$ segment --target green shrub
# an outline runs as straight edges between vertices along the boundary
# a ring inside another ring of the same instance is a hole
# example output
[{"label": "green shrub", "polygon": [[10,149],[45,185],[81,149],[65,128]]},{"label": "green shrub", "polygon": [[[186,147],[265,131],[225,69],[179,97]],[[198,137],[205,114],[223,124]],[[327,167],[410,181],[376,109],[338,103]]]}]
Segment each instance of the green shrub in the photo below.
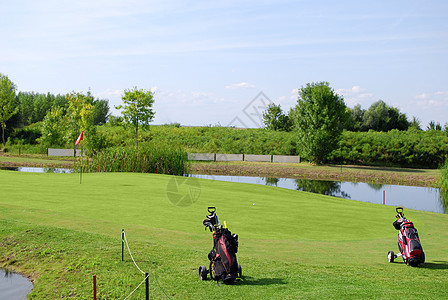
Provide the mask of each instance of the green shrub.
[{"label": "green shrub", "polygon": [[[188,168],[187,153],[179,147],[166,145],[147,144],[143,144],[137,149],[130,147],[111,148],[96,152],[91,156],[83,160],[83,172],[129,172],[152,173],[175,175],[181,176],[188,173]],[[76,163],[76,169],[79,173],[81,166],[79,158]]]},{"label": "green shrub", "polygon": [[412,129],[407,131],[392,130],[388,132],[376,132],[372,131],[366,132],[344,132],[341,140],[338,149],[332,152],[331,157],[331,161],[335,163],[352,164],[371,164],[392,165],[408,167],[438,168],[443,162],[444,157],[448,154],[448,137],[446,133],[438,131],[417,131]]},{"label": "green shrub", "polygon": [[440,196],[445,213],[448,211],[448,157],[445,161],[444,165],[441,167],[440,172],[440,177],[439,181],[440,185]]}]

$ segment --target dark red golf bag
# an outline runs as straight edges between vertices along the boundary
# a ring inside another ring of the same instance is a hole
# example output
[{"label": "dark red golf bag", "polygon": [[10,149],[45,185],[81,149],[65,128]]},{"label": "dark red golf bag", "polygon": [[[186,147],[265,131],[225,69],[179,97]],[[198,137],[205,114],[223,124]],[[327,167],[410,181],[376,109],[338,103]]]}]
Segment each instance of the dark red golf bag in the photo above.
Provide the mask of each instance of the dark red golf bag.
[{"label": "dark red golf bag", "polygon": [[238,250],[238,235],[232,233],[226,228],[226,224],[224,227],[219,223],[218,218],[215,212],[216,208],[214,207],[208,207],[209,214],[202,224],[211,230],[213,233],[213,248],[208,255],[208,258],[210,262],[208,270],[205,266],[200,266],[199,271],[199,277],[202,281],[206,279],[209,272],[211,279],[218,281],[221,280],[226,284],[230,284],[234,282],[236,278],[241,277],[241,266],[238,264],[236,254]]},{"label": "dark red golf bag", "polygon": [[398,236],[398,244],[400,255],[394,255],[393,251],[389,251],[388,256],[389,262],[393,262],[398,256],[402,256],[404,262],[409,265],[413,267],[425,262],[425,255],[422,248],[417,230],[414,226],[412,222],[405,218],[403,212],[403,208],[399,207],[395,210],[397,210],[397,219],[392,225],[399,231]]}]

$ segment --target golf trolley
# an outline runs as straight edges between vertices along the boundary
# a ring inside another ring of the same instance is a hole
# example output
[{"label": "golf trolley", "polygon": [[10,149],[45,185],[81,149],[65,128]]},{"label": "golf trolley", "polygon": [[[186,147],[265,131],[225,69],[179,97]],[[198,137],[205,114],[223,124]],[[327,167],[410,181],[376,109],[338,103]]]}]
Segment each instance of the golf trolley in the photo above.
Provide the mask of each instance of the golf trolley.
[{"label": "golf trolley", "polygon": [[419,238],[417,230],[414,226],[412,222],[405,218],[402,207],[397,207],[396,210],[397,214],[396,216],[397,220],[393,224],[395,229],[399,230],[398,237],[398,246],[400,253],[395,255],[394,251],[388,251],[388,262],[392,263],[396,258],[401,257],[405,263],[413,267],[425,262],[425,255],[422,248]]},{"label": "golf trolley", "polygon": [[211,279],[217,281],[221,280],[226,284],[232,284],[236,278],[241,278],[242,274],[242,270],[240,265],[237,261],[236,254],[238,250],[238,235],[234,234],[231,234],[227,227],[226,221],[224,221],[224,226],[219,223],[216,213],[216,207],[208,207],[208,213],[209,213],[203,221],[206,230],[208,227],[212,233],[213,231],[213,248],[207,256],[210,261],[208,270],[205,266],[199,266],[199,280],[206,280],[209,272]]}]

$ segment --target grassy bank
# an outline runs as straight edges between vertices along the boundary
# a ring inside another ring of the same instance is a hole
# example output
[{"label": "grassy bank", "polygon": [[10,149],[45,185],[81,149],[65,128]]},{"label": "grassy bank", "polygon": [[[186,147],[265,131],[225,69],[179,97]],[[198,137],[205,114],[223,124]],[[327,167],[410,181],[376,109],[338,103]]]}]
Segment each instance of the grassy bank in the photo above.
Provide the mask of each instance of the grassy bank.
[{"label": "grassy bank", "polygon": [[[0,256],[2,265],[26,274],[35,280],[35,288],[30,298],[37,299],[72,297],[83,299],[91,298],[92,274],[98,275],[99,292],[102,299],[118,299],[126,296],[144,279],[128,257],[121,263],[121,229],[125,228],[134,257],[141,268],[150,273],[151,298],[208,299],[212,294],[215,299],[242,298],[402,298],[447,298],[448,256],[445,251],[448,245],[448,215],[408,210],[407,214],[419,230],[428,262],[421,268],[411,268],[399,263],[390,264],[386,262],[387,250],[396,250],[396,232],[391,224],[394,218],[394,208],[271,187],[203,180],[196,180],[194,184],[177,181],[178,193],[184,195],[189,193],[189,186],[194,187],[199,198],[190,206],[175,206],[168,199],[174,192],[173,181],[186,178],[149,174],[109,173],[85,174],[81,186],[77,174],[38,174],[0,171],[2,186],[0,202]],[[212,245],[211,233],[204,231],[201,223],[209,205],[217,205],[221,222],[226,219],[231,230],[240,236],[239,261],[242,265],[244,278],[234,286],[218,286],[212,282],[200,282],[197,277],[197,267],[207,262],[207,255]],[[134,299],[141,299],[144,293],[141,288]]]},{"label": "grassy bank", "polygon": [[6,153],[0,153],[0,166],[3,167],[54,167],[69,168],[73,168],[74,164],[74,157],[54,157],[56,156],[48,157],[47,155],[39,154],[22,154],[22,155]]}]

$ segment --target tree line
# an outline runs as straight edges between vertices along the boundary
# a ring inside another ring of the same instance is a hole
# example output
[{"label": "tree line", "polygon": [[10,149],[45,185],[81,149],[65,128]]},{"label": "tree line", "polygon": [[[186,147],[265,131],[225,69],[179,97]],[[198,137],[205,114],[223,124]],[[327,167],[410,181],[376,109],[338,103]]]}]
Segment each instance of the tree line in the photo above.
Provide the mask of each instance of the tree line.
[{"label": "tree line", "polygon": [[[5,147],[8,136],[20,138],[27,143],[39,143],[46,146],[58,146],[73,145],[81,131],[85,131],[85,145],[91,150],[96,151],[108,146],[106,137],[98,133],[96,126],[106,124],[111,116],[109,112],[109,103],[107,99],[97,99],[91,93],[73,92],[63,95],[44,94],[31,92],[16,92],[16,85],[6,76],[0,73],[0,121],[3,147]],[[123,104],[115,108],[122,110],[122,118],[112,118],[115,124],[130,126],[135,130],[137,148],[139,127],[147,127],[154,117],[155,112],[151,109],[154,101],[152,92],[135,87],[131,89],[126,89],[122,98]]]},{"label": "tree line", "polygon": [[[356,132],[388,132],[393,130],[404,131],[411,129],[422,130],[420,121],[414,116],[410,122],[405,114],[400,112],[398,108],[387,105],[384,101],[380,100],[374,103],[366,110],[362,109],[360,105],[350,108],[346,106],[342,97],[334,92],[327,81],[307,84],[299,89],[297,102],[296,106],[290,109],[288,115],[283,111],[280,105],[270,104],[263,114],[265,128],[278,131],[291,131],[296,132],[298,143],[299,152],[313,162],[321,163],[331,160],[330,155],[334,150],[340,147],[339,143],[343,131]],[[427,129],[442,131],[442,126],[438,123],[431,121]],[[443,128],[448,132],[448,123]]]},{"label": "tree line", "polygon": [[[84,107],[84,115],[88,114],[88,125],[92,126],[105,124],[110,116],[108,99],[95,99],[89,91],[85,94],[73,92],[65,95],[48,93],[22,92],[16,93],[16,86],[7,76],[0,74],[0,123],[2,131],[2,140],[3,146],[5,146],[7,138],[13,134],[14,130],[24,128],[27,126],[41,122],[42,126],[39,133],[32,134],[32,139],[40,138],[40,142],[50,145],[58,145],[65,144],[67,140],[71,139],[74,133],[68,133],[67,129],[68,124],[80,120],[81,108],[75,108],[76,105]],[[75,131],[80,128],[74,128]]]},{"label": "tree line", "polygon": [[[85,145],[93,151],[111,146],[110,138],[102,131],[97,131],[97,125],[105,124],[110,119],[110,124],[130,126],[135,132],[135,144],[138,149],[140,127],[146,128],[155,116],[152,107],[154,101],[152,92],[135,88],[126,90],[122,96],[123,104],[115,107],[122,110],[122,117],[110,116],[108,100],[94,98],[90,91],[86,93],[73,92],[65,95],[42,94],[31,92],[16,92],[16,87],[7,76],[0,74],[0,123],[2,131],[2,141],[4,146],[8,136],[28,144],[37,143],[48,147],[72,145],[81,131],[85,131],[87,137]],[[286,144],[295,149],[284,151],[297,153],[311,161],[319,163],[334,161],[377,161],[366,154],[369,147],[363,145],[363,151],[349,151],[340,145],[342,132],[388,132],[392,130],[404,131],[410,129],[421,130],[420,122],[415,116],[410,121],[405,114],[381,100],[374,103],[366,110],[357,105],[353,108],[348,108],[340,95],[336,94],[327,81],[306,84],[299,89],[297,104],[285,114],[280,105],[270,104],[263,115],[265,128],[272,131],[291,132],[294,138]],[[447,124],[444,128],[433,120],[426,129],[437,131],[448,130]],[[339,147],[343,152],[334,152]],[[265,139],[265,143],[269,144],[269,139]],[[347,160],[347,155],[354,157]],[[271,135],[265,133],[266,137]]]},{"label": "tree line", "polygon": [[[421,122],[418,118],[414,116],[410,119],[405,114],[400,112],[398,108],[387,105],[383,100],[378,100],[371,105],[368,109],[364,109],[358,104],[353,108],[345,107],[345,120],[341,125],[344,130],[355,132],[365,132],[369,131],[386,132],[395,129],[403,131],[413,128],[419,130],[424,130],[421,126]],[[268,105],[267,109],[263,114],[264,125],[266,129],[291,132],[294,128],[293,115],[294,110],[293,108],[287,113],[282,109],[280,104],[277,105],[272,103]],[[438,122],[431,120],[425,130],[435,130],[439,131],[448,130],[448,122],[443,126]]]}]

